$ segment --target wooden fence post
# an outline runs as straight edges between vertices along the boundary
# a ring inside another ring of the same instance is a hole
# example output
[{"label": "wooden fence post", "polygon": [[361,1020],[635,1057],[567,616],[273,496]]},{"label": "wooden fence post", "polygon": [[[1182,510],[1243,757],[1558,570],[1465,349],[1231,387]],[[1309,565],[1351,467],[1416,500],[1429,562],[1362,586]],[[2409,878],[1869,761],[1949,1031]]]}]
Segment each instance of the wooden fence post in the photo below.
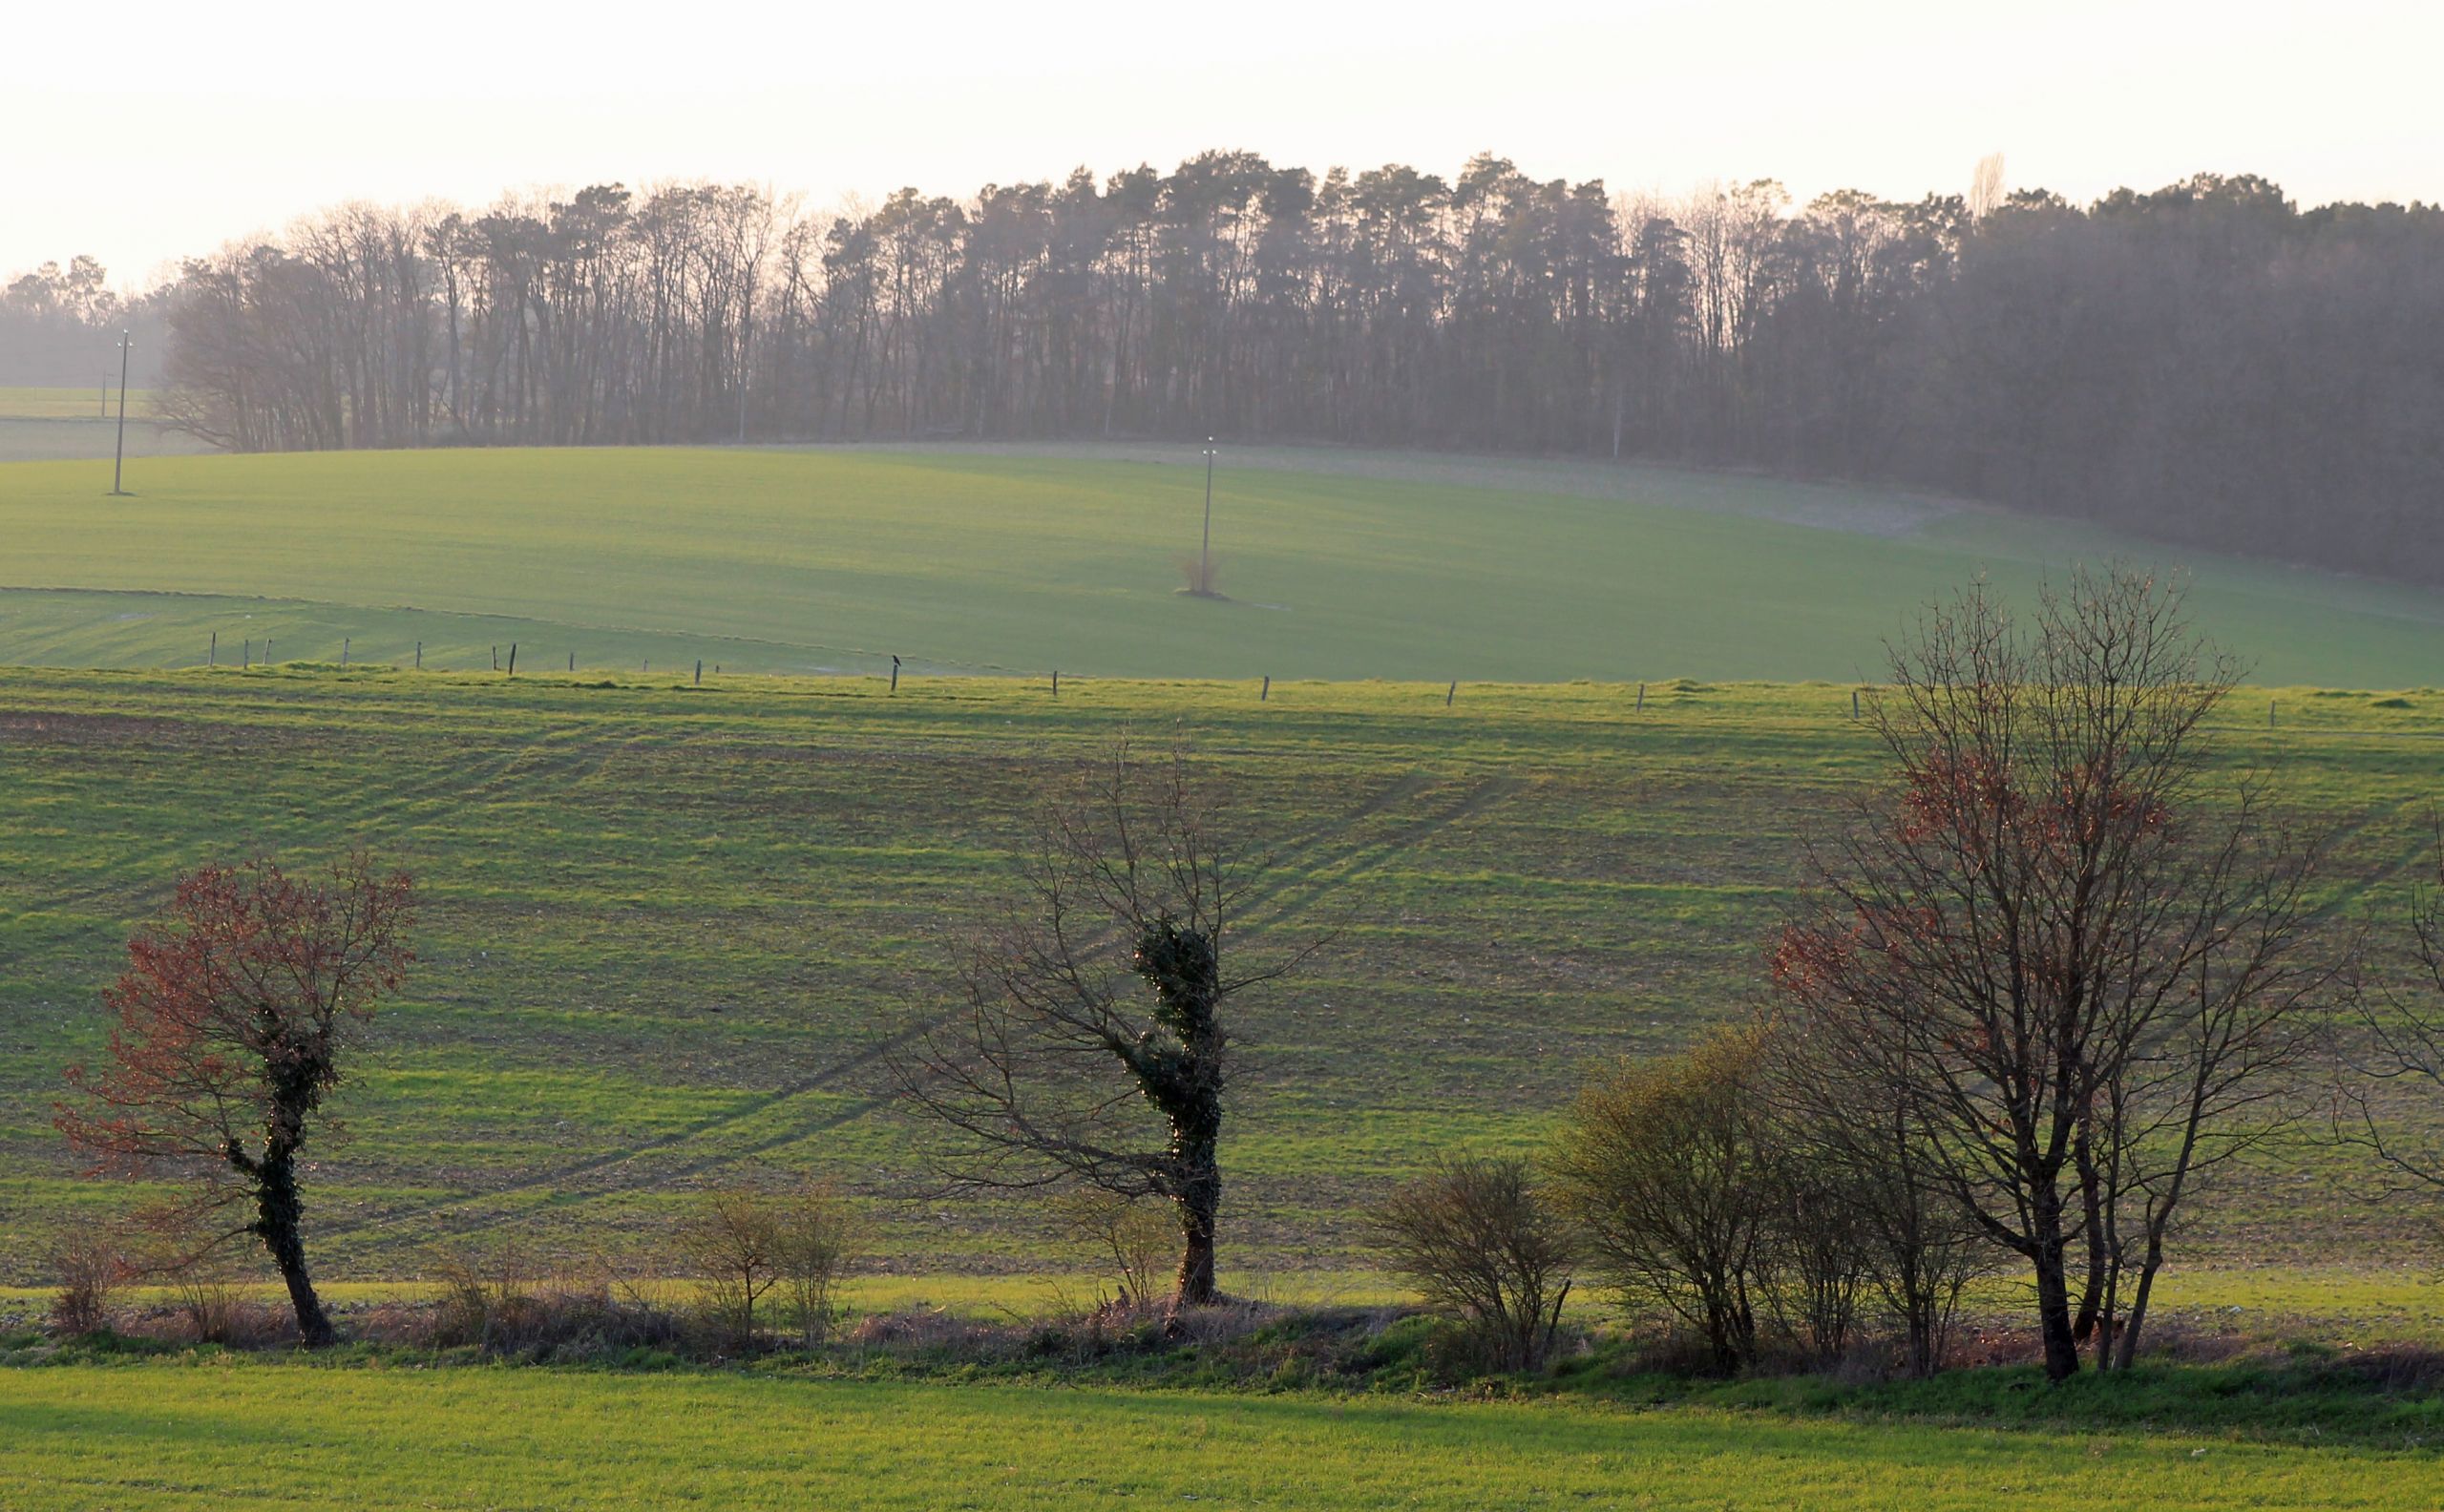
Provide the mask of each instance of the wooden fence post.
[{"label": "wooden fence post", "polygon": [[513,642],[511,649],[507,671],[509,677],[514,678],[518,646],[516,642]]},{"label": "wooden fence post", "polygon": [[694,678],[694,685],[701,687],[703,674],[703,661],[699,659],[695,662]]},{"label": "wooden fence post", "polygon": [[1851,716],[1854,721],[1861,717],[1860,692],[1855,687],[1852,692],[1852,705]]},{"label": "wooden fence post", "polygon": [[1060,673],[1056,667],[1051,673],[1051,696],[1057,700],[1060,689]]},{"label": "wooden fence post", "polygon": [[217,629],[211,633],[207,662],[208,666],[217,666]]},{"label": "wooden fence post", "polygon": [[1450,684],[1446,692],[1446,708],[1451,706],[1456,695],[1456,679]]},{"label": "wooden fence post", "polygon": [[1642,682],[1638,684],[1635,712],[1642,713],[1646,698],[1646,684]]},{"label": "wooden fence post", "polygon": [[347,667],[349,663],[350,642],[349,638],[344,637],[343,649],[343,668]]},{"label": "wooden fence post", "polygon": [[890,691],[895,693],[897,682],[899,679],[900,658],[895,654],[892,658],[892,667],[890,679]]},{"label": "wooden fence post", "polygon": [[1265,674],[1260,690],[1260,702],[1269,702],[1270,676]]},{"label": "wooden fence post", "polygon": [[422,649],[421,640],[415,641],[414,662],[415,669],[421,670]]}]

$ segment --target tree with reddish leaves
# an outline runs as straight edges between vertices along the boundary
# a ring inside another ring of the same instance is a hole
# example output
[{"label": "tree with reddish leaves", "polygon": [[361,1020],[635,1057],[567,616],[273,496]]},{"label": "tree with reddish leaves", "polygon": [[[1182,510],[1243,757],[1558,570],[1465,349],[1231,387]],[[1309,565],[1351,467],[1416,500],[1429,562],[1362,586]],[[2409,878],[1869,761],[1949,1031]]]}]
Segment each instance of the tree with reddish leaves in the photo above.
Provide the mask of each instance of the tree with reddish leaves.
[{"label": "tree with reddish leaves", "polygon": [[1773,963],[1778,985],[1813,1049],[1810,1074],[1852,1106],[1893,1110],[1897,1137],[1924,1155],[1916,1177],[2031,1268],[2048,1376],[2059,1379],[2078,1370],[2080,1342],[2095,1338],[2098,1367],[2129,1365],[2176,1214],[2206,1176],[2307,1114],[2302,1077],[2336,972],[2307,898],[2319,847],[2295,839],[2272,812],[2263,783],[2215,751],[2209,723],[2238,669],[2188,632],[2176,589],[2119,570],[2044,594],[2033,625],[2020,625],[1980,586],[1926,618],[1894,653],[1891,685],[1877,700],[1873,723],[1896,781],[1864,798],[1845,833],[1812,856],[1813,899],[1784,931]]},{"label": "tree with reddish leaves", "polygon": [[200,868],[183,878],[160,919],[130,938],[128,968],[104,996],[116,1018],[102,1068],[73,1067],[66,1075],[74,1098],[57,1107],[55,1124],[76,1147],[96,1157],[97,1173],[182,1179],[192,1188],[173,1215],[209,1246],[251,1236],[263,1244],[287,1288],[303,1342],[320,1347],[335,1336],[305,1264],[298,1159],[312,1133],[332,1131],[319,1116],[326,1097],[341,1084],[347,1049],[382,997],[397,988],[413,956],[400,938],[411,918],[412,882],[403,871],[382,874],[362,851],[334,867],[327,883],[293,881],[269,861]]}]

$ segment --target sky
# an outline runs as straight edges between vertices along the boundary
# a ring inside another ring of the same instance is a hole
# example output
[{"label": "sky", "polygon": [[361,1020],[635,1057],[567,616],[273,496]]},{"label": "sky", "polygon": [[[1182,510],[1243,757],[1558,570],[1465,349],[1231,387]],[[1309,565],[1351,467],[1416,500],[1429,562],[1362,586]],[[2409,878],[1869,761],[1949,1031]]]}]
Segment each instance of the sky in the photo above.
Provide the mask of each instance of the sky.
[{"label": "sky", "polygon": [[2307,204],[2341,199],[2444,200],[2444,2],[2385,0],[1983,3],[1909,0],[1341,5],[1252,0],[1217,5],[710,5],[431,0],[412,8],[256,0],[222,6],[131,0],[108,8],[28,7],[0,30],[0,277],[82,251],[101,259],[119,286],[150,284],[177,261],[345,200],[489,202],[505,192],[705,178],[802,193],[817,207],[914,184],[932,194],[1177,160],[1210,147],[1244,148],[1314,169],[1401,161],[1448,177],[1474,152],[1496,151],[1530,173],[1676,195],[1707,180],[1778,178],[1800,199],[1848,186],[1898,199],[1965,190],[1977,158],[2001,152],[2012,187],[2044,186],[2083,201],[2122,183],[2149,189],[2199,171],[2261,173]]}]

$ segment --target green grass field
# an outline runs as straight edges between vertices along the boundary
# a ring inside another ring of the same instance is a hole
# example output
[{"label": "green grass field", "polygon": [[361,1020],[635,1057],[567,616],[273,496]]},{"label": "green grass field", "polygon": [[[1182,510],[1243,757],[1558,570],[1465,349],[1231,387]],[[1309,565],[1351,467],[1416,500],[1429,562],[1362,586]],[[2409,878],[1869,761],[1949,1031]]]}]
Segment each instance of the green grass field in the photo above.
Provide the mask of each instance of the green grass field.
[{"label": "green grass field", "polygon": [[1881,669],[1883,642],[1909,609],[1982,572],[2015,589],[2075,561],[2118,556],[2194,570],[2201,622],[2256,659],[2263,682],[2367,688],[2444,684],[2444,595],[2137,543],[2093,530],[1858,490],[1631,467],[1265,451],[1227,458],[1216,488],[1214,534],[1228,602],[1182,597],[1178,559],[1196,551],[1203,495],[1195,451],[1139,447],[1100,451],[515,450],[148,459],[128,475],[135,499],[109,499],[107,462],[0,464],[0,663],[179,667],[201,662],[217,631],[222,658],[340,659],[408,662],[421,640],[429,666],[489,667],[492,648],[519,643],[522,667],[668,668],[702,661],[739,672],[872,671],[897,654],[921,669],[1181,677],[1509,681],[1853,678]]},{"label": "green grass field", "polygon": [[[120,441],[116,421],[118,395],[114,384],[105,406],[98,384],[90,389],[0,387],[0,464],[27,461],[78,461],[102,463],[100,488],[109,489],[108,464]],[[132,459],[198,454],[210,451],[202,442],[153,424],[152,392],[142,389],[129,390],[124,452]]]},{"label": "green grass field", "polygon": [[2021,1432],[1802,1419],[1694,1409],[1643,1413],[1550,1402],[1523,1405],[818,1381],[696,1375],[627,1376],[537,1371],[353,1369],[208,1364],[0,1370],[0,1498],[14,1512],[132,1512],[242,1505],[395,1508],[715,1506],[729,1508],[1089,1508],[1189,1503],[1308,1509],[1620,1506],[1669,1508],[2078,1508],[2100,1504],[2212,1508],[2433,1508],[2438,1482],[2433,1450],[2302,1449],[2171,1434]]},{"label": "green grass field", "polygon": [[[0,420],[60,420],[109,419],[115,416],[119,393],[116,383],[109,384],[106,394],[102,383],[91,388],[36,388],[0,386]],[[153,391],[131,388],[126,394],[129,419],[150,418],[153,411]]]},{"label": "green grass field", "polygon": [[[427,899],[415,978],[339,1106],[354,1136],[319,1156],[311,1242],[331,1278],[414,1277],[442,1248],[502,1237],[650,1253],[685,1196],[756,1163],[828,1172],[879,1196],[906,1186],[907,1130],[885,1106],[871,1057],[889,1035],[945,1007],[956,941],[999,897],[1030,805],[1067,762],[1123,732],[1183,729],[1284,853],[1251,919],[1276,942],[1335,927],[1339,942],[1311,972],[1254,1008],[1236,1035],[1249,1056],[1226,1146],[1233,1267],[1344,1271],[1359,1264],[1346,1214],[1440,1148],[1530,1148],[1591,1063],[1670,1047],[1752,997],[1760,951],[1793,878],[1793,840],[1874,766],[1843,686],[1694,684],[1622,686],[1464,687],[1303,683],[1170,683],[967,680],[764,682],[483,677],[296,668],[276,672],[0,674],[0,1185],[13,1281],[39,1282],[40,1235],[128,1194],[80,1181],[47,1124],[61,1067],[99,1045],[98,990],[116,970],[120,943],[182,867],[259,849],[307,861],[363,840],[416,870]],[[2280,756],[2301,806],[2344,827],[2326,899],[2340,912],[2395,907],[2425,835],[2444,696],[2282,692],[2234,704],[2234,757]],[[2341,1152],[2300,1148],[2202,1207],[2191,1252],[2215,1262],[2388,1268],[2413,1264],[2422,1213],[2363,1201],[2367,1173]],[[918,1276],[1061,1267],[1024,1208],[882,1203],[892,1269]],[[2434,1305],[2408,1274],[2349,1306],[2423,1334]],[[2317,1286],[2224,1300],[2174,1285],[2174,1305],[2300,1308]]]}]

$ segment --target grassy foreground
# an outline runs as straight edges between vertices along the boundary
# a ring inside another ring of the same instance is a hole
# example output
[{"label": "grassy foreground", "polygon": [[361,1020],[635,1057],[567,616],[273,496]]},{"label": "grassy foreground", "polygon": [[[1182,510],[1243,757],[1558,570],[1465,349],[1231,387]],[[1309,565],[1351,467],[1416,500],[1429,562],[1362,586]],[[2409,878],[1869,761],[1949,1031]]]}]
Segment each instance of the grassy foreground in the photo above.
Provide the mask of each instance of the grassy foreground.
[{"label": "grassy foreground", "polygon": [[207,1364],[0,1370],[0,1487],[12,1512],[299,1505],[381,1509],[702,1505],[730,1508],[1085,1508],[1188,1502],[1311,1509],[1582,1506],[2041,1509],[2118,1506],[2433,1508],[2437,1491],[2433,1453],[2280,1447],[2141,1433],[2103,1436],[1801,1420],[1696,1409],[1638,1413],[1557,1402],[1518,1405],[790,1380],[702,1375],[625,1376],[519,1370],[417,1370]]},{"label": "grassy foreground", "polygon": [[1193,447],[1065,455],[1047,451],[508,450],[148,459],[129,475],[133,498],[108,498],[108,463],[0,463],[0,662],[173,667],[202,662],[214,632],[228,662],[270,640],[277,659],[407,661],[422,640],[429,666],[485,667],[515,640],[527,669],[721,665],[734,672],[870,671],[897,655],[927,669],[1142,676],[1451,680],[1850,679],[1876,668],[1906,610],[1983,572],[2009,587],[2114,554],[2194,568],[2204,627],[2257,656],[2265,682],[2394,687],[2444,682],[2444,595],[2136,543],[2090,529],[1859,490],[1632,467],[1275,452],[1250,467],[1226,455],[1213,507],[1225,600],[1183,598],[1178,560],[1198,549],[1204,474]]}]

